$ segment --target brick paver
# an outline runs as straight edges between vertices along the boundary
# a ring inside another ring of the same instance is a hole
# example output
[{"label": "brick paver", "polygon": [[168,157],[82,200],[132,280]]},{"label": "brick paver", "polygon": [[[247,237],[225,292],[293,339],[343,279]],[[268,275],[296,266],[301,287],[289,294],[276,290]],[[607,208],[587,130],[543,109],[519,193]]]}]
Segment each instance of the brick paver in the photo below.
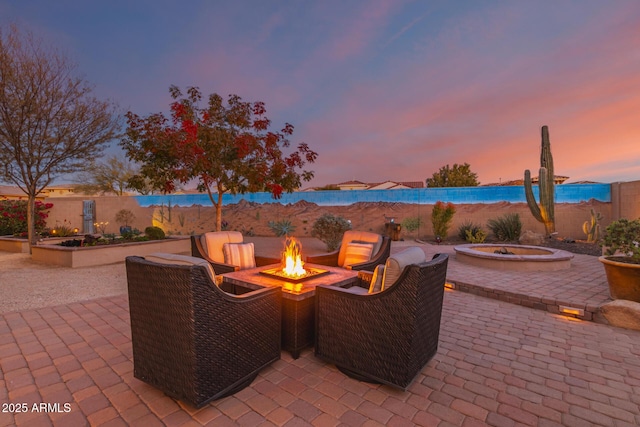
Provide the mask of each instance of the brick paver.
[{"label": "brick paver", "polygon": [[[459,289],[445,293],[439,351],[405,392],[388,387],[355,381],[314,357],[310,348],[295,361],[284,351],[280,360],[263,370],[249,388],[197,410],[165,396],[162,392],[134,378],[127,299],[126,295],[0,315],[0,426],[75,425],[115,426],[124,425],[269,425],[286,426],[381,425],[536,426],[640,425],[640,332],[598,324],[597,307],[608,300],[605,277],[595,257],[577,255],[571,271],[548,273],[501,273],[461,264],[451,257],[448,277]],[[561,301],[586,308],[588,321],[554,314],[554,307]],[[453,248],[424,245],[427,255]],[[394,243],[394,253],[409,242]]]}]

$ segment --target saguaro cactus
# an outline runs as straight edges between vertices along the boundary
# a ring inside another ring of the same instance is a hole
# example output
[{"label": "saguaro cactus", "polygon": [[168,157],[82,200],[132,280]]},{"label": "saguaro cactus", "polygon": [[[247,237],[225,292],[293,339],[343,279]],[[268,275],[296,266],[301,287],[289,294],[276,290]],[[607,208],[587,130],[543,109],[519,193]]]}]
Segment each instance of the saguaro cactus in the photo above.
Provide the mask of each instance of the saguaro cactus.
[{"label": "saguaro cactus", "polygon": [[583,223],[583,231],[587,236],[587,242],[591,243],[596,242],[599,238],[599,234],[600,228],[599,221],[603,218],[599,212],[596,213],[592,207],[590,210],[591,216],[590,220]]},{"label": "saguaro cactus", "polygon": [[554,208],[555,198],[553,157],[551,153],[548,126],[543,126],[541,131],[542,137],[539,176],[539,192],[540,204],[536,203],[532,187],[531,175],[529,170],[525,170],[524,177],[524,184],[526,200],[531,212],[536,219],[544,224],[547,235],[550,235],[555,232],[555,223]]}]

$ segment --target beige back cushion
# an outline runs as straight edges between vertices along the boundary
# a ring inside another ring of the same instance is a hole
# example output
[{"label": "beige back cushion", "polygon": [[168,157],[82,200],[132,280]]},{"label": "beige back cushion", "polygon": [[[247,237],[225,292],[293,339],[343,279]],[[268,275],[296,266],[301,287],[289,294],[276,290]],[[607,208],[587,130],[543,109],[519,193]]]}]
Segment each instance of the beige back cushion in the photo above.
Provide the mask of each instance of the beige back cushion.
[{"label": "beige back cushion", "polygon": [[201,258],[183,255],[164,253],[153,253],[143,257],[148,261],[149,261],[161,264],[178,265],[193,265],[206,267],[208,273],[213,283],[216,283],[216,277],[213,269],[209,262]]},{"label": "beige back cushion", "polygon": [[375,293],[381,291],[382,287],[382,282],[384,271],[385,265],[381,264],[375,267],[370,285],[368,293]]},{"label": "beige back cushion", "polygon": [[406,266],[421,263],[426,261],[426,256],[423,250],[418,247],[410,247],[400,252],[389,257],[386,262],[382,282],[381,290],[384,290],[394,284],[400,276]]},{"label": "beige back cushion", "polygon": [[240,270],[248,269],[256,267],[254,252],[254,242],[248,243],[223,243],[223,250],[225,263],[231,265],[238,266]]},{"label": "beige back cushion", "polygon": [[200,238],[202,247],[206,252],[208,257],[216,263],[225,263],[223,249],[223,243],[243,243],[243,236],[241,232],[235,231],[222,231],[220,232],[211,232],[203,233]]},{"label": "beige back cushion", "polygon": [[345,267],[369,261],[371,258],[373,243],[364,243],[349,242],[347,245],[347,249],[345,254],[345,258],[343,267]]},{"label": "beige back cushion", "polygon": [[377,254],[381,247],[382,243],[382,236],[376,233],[349,230],[344,233],[338,257],[338,265],[344,268],[348,243],[353,241],[371,243],[373,244],[371,256]]}]

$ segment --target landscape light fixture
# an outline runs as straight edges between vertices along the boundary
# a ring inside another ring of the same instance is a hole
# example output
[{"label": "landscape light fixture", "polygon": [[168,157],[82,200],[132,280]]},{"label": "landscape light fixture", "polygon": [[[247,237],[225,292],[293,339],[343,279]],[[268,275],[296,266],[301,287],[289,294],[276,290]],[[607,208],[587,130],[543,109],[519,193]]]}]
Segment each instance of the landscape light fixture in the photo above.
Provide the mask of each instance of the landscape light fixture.
[{"label": "landscape light fixture", "polygon": [[584,309],[574,307],[559,305],[559,311],[564,314],[567,314],[580,316],[584,316]]}]

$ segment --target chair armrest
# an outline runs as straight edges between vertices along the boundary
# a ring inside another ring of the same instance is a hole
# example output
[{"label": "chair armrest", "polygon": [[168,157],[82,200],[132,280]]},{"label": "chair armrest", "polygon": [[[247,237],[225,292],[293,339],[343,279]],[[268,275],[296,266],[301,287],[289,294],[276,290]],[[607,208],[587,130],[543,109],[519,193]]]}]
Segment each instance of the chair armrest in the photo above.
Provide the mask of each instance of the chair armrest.
[{"label": "chair armrest", "polygon": [[230,264],[221,263],[217,263],[209,259],[205,258],[211,265],[217,275],[233,272],[239,270],[239,266],[235,266]]},{"label": "chair armrest", "polygon": [[313,256],[308,256],[306,260],[307,263],[311,263],[315,264],[331,266],[338,266],[338,262],[339,250],[337,250],[332,252]]},{"label": "chair armrest", "polygon": [[263,266],[275,264],[279,264],[282,260],[279,258],[269,257],[257,255],[253,256],[255,257],[256,266]]},{"label": "chair armrest", "polygon": [[[366,270],[364,271],[369,271],[373,269],[382,262],[379,262],[378,258],[364,262],[347,266],[345,268],[352,270],[361,271]],[[386,258],[382,263],[383,265],[385,261],[386,263]]]}]

